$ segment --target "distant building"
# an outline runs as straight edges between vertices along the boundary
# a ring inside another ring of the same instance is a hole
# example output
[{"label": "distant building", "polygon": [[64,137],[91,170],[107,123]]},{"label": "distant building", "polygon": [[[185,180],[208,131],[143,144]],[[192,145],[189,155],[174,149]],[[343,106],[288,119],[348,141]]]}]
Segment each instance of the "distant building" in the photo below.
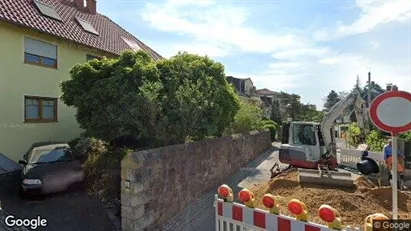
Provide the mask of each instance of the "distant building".
[{"label": "distant building", "polygon": [[263,103],[263,113],[265,118],[269,118],[271,117],[272,107],[274,100],[278,100],[276,101],[280,102],[280,93],[272,91],[266,88],[262,89],[257,90],[257,94],[258,94]]},{"label": "distant building", "polygon": [[231,76],[227,76],[227,81],[233,85],[237,93],[240,97],[241,98],[247,101],[256,103],[259,105],[263,104],[257,93],[255,89],[255,87],[251,79],[249,78],[238,78]]}]

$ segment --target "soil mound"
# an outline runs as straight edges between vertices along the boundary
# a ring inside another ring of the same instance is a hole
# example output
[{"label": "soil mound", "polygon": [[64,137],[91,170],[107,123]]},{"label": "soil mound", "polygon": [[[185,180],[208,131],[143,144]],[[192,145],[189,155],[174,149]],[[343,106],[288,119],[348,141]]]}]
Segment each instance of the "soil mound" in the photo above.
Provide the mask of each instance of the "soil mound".
[{"label": "soil mound", "polygon": [[[262,203],[262,196],[266,193],[270,193],[276,196],[280,204],[280,210],[282,214],[291,215],[287,209],[287,202],[291,199],[299,199],[307,205],[310,216],[309,220],[318,223],[325,224],[318,217],[318,208],[323,204],[327,204],[339,211],[341,216],[343,225],[355,226],[362,228],[364,224],[364,219],[369,215],[375,213],[382,213],[390,217],[391,215],[391,187],[378,188],[366,178],[360,177],[355,181],[356,188],[350,189],[332,187],[328,187],[324,185],[319,185],[299,184],[297,171],[291,171],[275,178],[268,183],[261,184],[250,190],[254,192],[258,208],[266,209]],[[399,219],[411,219],[411,193],[399,192],[398,197]]]}]

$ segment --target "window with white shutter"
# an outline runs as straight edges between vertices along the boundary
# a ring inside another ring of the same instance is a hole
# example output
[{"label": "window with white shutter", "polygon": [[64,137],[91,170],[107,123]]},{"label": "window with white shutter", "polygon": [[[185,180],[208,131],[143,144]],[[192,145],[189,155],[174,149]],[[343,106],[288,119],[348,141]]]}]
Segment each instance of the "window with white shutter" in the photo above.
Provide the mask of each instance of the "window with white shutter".
[{"label": "window with white shutter", "polygon": [[25,63],[33,64],[47,67],[56,68],[57,68],[57,45],[52,44],[26,37],[24,39],[25,53],[24,57]]}]

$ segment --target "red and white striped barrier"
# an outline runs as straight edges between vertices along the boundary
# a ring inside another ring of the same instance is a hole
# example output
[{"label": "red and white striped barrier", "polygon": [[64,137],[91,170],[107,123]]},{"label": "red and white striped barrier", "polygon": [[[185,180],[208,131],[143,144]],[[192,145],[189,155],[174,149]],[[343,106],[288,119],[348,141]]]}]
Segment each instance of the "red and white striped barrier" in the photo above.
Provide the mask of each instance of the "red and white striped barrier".
[{"label": "red and white striped barrier", "polygon": [[[235,227],[240,227],[240,230],[244,230],[245,227],[247,230],[270,231],[328,231],[332,230],[325,226],[308,222],[297,221],[293,218],[281,215],[270,214],[270,212],[259,209],[255,209],[249,208],[244,205],[236,203],[225,202],[221,199],[217,199],[216,212],[217,221],[216,230],[239,230]],[[230,228],[231,225],[235,228]]]},{"label": "red and white striped barrier", "polygon": [[[337,211],[328,205],[322,205],[318,211],[318,216],[329,225],[327,226],[308,221],[308,211],[304,203],[295,199],[288,201],[288,210],[297,217],[295,218],[279,214],[278,205],[274,196],[270,194],[263,195],[263,203],[270,211],[254,208],[254,204],[255,200],[252,192],[246,189],[241,190],[238,195],[243,204],[233,202],[234,195],[231,189],[227,185],[223,185],[218,188],[218,193],[215,197],[216,231],[235,231],[239,230],[244,231],[329,231],[337,230],[346,231],[362,231],[358,228],[354,228],[348,227],[342,228],[340,215]],[[369,231],[373,230],[372,225],[372,219],[378,217],[374,214],[367,217],[365,225],[365,231]],[[379,213],[378,219],[389,219]]]}]

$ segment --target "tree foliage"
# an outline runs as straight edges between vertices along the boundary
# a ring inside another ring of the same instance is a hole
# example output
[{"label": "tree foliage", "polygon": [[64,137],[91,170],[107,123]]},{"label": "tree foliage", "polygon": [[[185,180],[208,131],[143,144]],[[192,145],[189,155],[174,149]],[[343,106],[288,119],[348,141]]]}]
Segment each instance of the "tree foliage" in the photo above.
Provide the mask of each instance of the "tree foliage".
[{"label": "tree foliage", "polygon": [[359,76],[357,74],[356,82],[354,86],[354,89],[361,90],[362,88]]},{"label": "tree foliage", "polygon": [[407,133],[400,134],[399,137],[399,138],[404,140],[408,142],[410,142],[411,140],[411,132],[407,132]]},{"label": "tree foliage", "polygon": [[290,94],[285,92],[281,92],[280,95],[280,101],[281,109],[283,116],[283,120],[287,120],[288,116],[294,119],[295,120],[300,112],[301,108],[300,96],[296,94]]},{"label": "tree foliage", "polygon": [[263,112],[261,108],[255,103],[248,101],[240,100],[240,108],[234,118],[234,122],[225,130],[224,134],[226,135],[242,133],[252,131],[258,131],[266,129],[270,130],[271,141],[274,141],[276,137],[276,133],[278,129],[278,124],[270,119],[263,118]]},{"label": "tree foliage", "polygon": [[331,90],[331,91],[327,96],[325,100],[324,106],[325,110],[329,110],[336,104],[341,100],[338,94],[333,90]]},{"label": "tree foliage", "polygon": [[269,129],[271,138],[271,141],[275,141],[276,139],[277,130],[279,129],[279,125],[275,122],[273,120],[267,119],[263,119],[263,129]]},{"label": "tree foliage", "polygon": [[227,128],[225,134],[229,134],[242,133],[255,130],[261,130],[264,126],[263,118],[262,115],[263,113],[261,108],[254,104],[243,100],[241,100],[240,103],[240,107],[237,113],[234,118],[234,122],[232,123],[230,127]]},{"label": "tree foliage", "polygon": [[321,121],[323,118],[324,114],[322,111],[318,111],[315,105],[307,104],[303,104],[302,103],[300,112],[297,116],[296,120],[300,121],[304,121],[321,122]]},{"label": "tree foliage", "polygon": [[360,143],[361,130],[360,129],[356,123],[351,123],[353,124],[350,124],[347,130],[347,143],[351,146],[357,147]]},{"label": "tree foliage", "polygon": [[381,132],[377,131],[378,130],[373,130],[367,135],[366,139],[366,143],[369,147],[371,151],[380,152],[382,152],[383,148],[386,143],[386,142]]},{"label": "tree foliage", "polygon": [[226,81],[223,65],[208,58],[185,53],[181,53],[169,59],[155,62],[145,53],[141,51],[134,53],[128,50],[117,59],[92,60],[84,64],[77,64],[70,71],[71,79],[63,82],[61,86],[63,94],[61,98],[64,103],[77,109],[76,118],[81,128],[85,129],[86,134],[106,141],[127,140],[140,146],[162,146],[184,142],[187,137],[192,137],[196,140],[209,136],[219,136],[232,121],[239,108],[239,102],[234,90]]},{"label": "tree foliage", "polygon": [[280,109],[280,104],[278,100],[275,100],[272,102],[271,113],[270,119],[276,123],[279,124],[283,123],[282,122],[282,117]]}]

